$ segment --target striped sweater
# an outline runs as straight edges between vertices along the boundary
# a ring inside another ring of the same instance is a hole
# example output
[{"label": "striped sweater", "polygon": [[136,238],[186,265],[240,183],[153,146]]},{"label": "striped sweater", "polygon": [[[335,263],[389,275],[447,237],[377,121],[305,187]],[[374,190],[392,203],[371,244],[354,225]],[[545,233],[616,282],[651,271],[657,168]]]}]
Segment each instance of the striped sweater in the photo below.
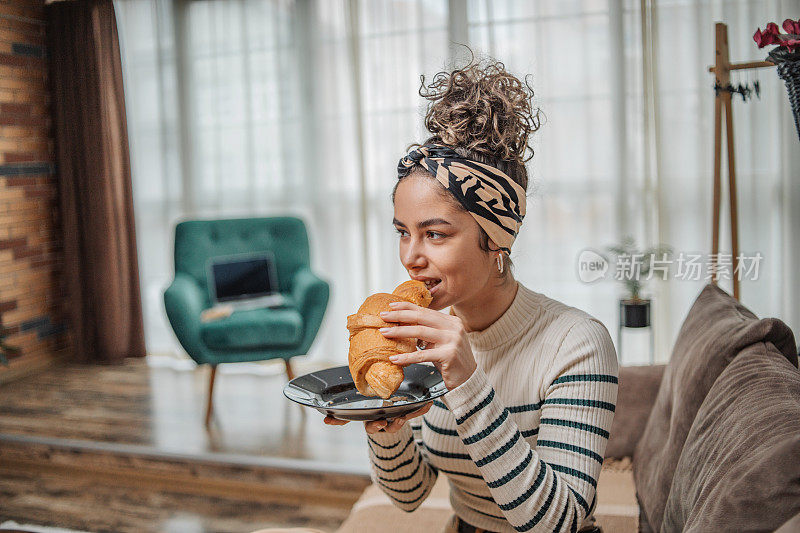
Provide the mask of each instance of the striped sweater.
[{"label": "striped sweater", "polygon": [[592,524],[597,482],[614,414],[618,383],[618,361],[611,337],[603,324],[587,313],[533,291],[520,283],[512,305],[486,329],[467,333],[478,367],[466,382],[443,395],[424,416],[412,419],[394,434],[383,432],[367,435],[372,479],[401,509],[411,512],[426,498],[440,473],[448,476],[451,504],[456,514],[473,525],[495,532],[528,531],[553,531],[572,532]]}]

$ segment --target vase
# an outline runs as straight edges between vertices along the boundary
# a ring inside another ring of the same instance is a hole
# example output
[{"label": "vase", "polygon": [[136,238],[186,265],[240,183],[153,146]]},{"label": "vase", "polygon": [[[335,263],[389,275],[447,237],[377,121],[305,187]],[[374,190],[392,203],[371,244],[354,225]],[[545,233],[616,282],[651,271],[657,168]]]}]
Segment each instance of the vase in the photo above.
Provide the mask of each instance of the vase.
[{"label": "vase", "polygon": [[628,299],[626,300],[620,300],[619,314],[619,322],[622,327],[633,328],[642,328],[650,326],[650,299]]},{"label": "vase", "polygon": [[800,138],[800,60],[794,60],[790,61],[783,61],[777,65],[777,69],[779,77],[784,80],[787,89],[788,95],[794,118],[794,120],[798,134],[798,138]]}]

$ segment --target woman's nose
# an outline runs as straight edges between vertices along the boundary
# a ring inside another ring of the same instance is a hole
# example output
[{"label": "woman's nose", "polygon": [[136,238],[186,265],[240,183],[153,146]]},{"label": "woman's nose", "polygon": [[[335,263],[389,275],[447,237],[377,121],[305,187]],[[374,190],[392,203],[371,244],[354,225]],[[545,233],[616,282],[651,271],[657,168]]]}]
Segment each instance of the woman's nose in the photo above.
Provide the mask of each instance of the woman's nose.
[{"label": "woman's nose", "polygon": [[424,266],[426,262],[426,259],[423,252],[421,243],[411,242],[413,243],[408,244],[403,254],[402,261],[407,269],[416,266]]}]

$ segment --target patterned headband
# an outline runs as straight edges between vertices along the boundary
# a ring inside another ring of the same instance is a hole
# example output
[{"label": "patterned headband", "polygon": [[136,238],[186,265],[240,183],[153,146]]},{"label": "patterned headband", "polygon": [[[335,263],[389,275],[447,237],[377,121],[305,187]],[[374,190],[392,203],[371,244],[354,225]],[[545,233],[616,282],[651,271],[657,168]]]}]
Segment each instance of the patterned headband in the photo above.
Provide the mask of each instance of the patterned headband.
[{"label": "patterned headband", "polygon": [[493,241],[505,252],[509,254],[526,212],[526,198],[524,189],[503,172],[492,166],[473,160],[463,158],[450,147],[437,144],[431,144],[416,148],[400,159],[398,166],[398,179],[408,175],[414,165],[418,163],[436,178],[470,213]]}]

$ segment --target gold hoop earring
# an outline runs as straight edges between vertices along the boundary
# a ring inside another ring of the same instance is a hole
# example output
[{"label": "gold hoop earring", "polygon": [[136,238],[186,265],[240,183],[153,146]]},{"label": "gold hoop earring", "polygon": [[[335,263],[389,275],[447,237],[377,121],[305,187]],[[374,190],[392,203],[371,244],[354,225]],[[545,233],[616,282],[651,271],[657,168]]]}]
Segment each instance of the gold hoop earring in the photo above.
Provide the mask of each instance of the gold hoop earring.
[{"label": "gold hoop earring", "polygon": [[502,258],[503,254],[501,252],[497,257],[497,261],[499,273],[502,274],[504,269],[504,262]]}]

